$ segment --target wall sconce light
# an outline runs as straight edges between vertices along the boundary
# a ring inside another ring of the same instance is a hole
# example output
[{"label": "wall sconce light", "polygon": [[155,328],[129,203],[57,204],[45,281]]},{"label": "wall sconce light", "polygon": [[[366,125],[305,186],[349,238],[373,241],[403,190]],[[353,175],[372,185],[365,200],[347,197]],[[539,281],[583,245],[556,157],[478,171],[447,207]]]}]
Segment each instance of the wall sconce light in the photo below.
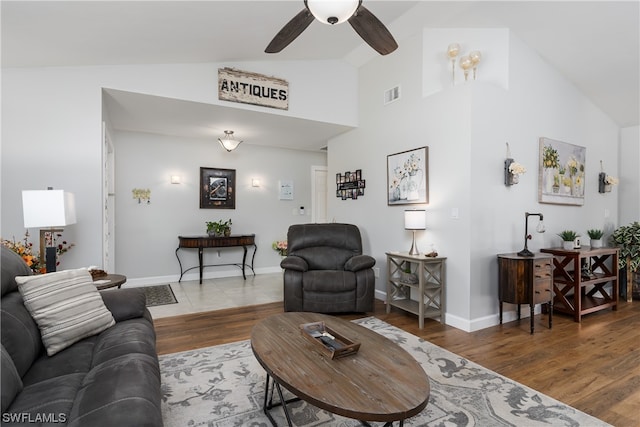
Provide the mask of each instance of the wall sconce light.
[{"label": "wall sconce light", "polygon": [[404,221],[406,230],[411,230],[413,234],[412,243],[411,248],[409,252],[410,255],[419,255],[420,253],[417,247],[415,238],[415,234],[416,230],[426,230],[426,220],[425,209],[421,210],[405,210]]},{"label": "wall sconce light", "polygon": [[509,144],[510,143],[506,143],[507,149],[507,157],[504,162],[504,180],[506,186],[510,186],[519,183],[519,175],[526,173],[526,168],[522,165],[514,161],[511,155]]},{"label": "wall sconce light", "polygon": [[180,184],[181,182],[181,177],[178,175],[171,175],[171,184]]},{"label": "wall sconce light", "polygon": [[476,80],[477,74],[477,67],[482,58],[481,55],[480,51],[473,51],[469,53],[469,58],[471,62],[473,71],[473,80]]},{"label": "wall sconce light", "polygon": [[22,191],[24,228],[40,228],[40,245],[39,249],[41,262],[45,262],[47,272],[52,272],[56,271],[57,259],[57,249],[54,245],[54,237],[53,233],[62,231],[61,227],[76,223],[75,200],[73,194],[59,190],[54,190],[50,188],[46,190]]},{"label": "wall sconce light", "polygon": [[225,135],[221,138],[218,138],[218,140],[221,145],[226,151],[230,152],[236,149],[243,141],[235,139],[233,135],[235,131],[228,130],[224,131]]},{"label": "wall sconce light", "polygon": [[252,178],[252,187],[260,187],[261,183],[260,179],[254,178]]},{"label": "wall sconce light", "polygon": [[460,45],[457,43],[453,43],[448,45],[447,52],[447,57],[451,61],[452,77],[452,83],[455,84],[455,68],[456,58],[458,54],[460,49]]},{"label": "wall sconce light", "polygon": [[612,186],[619,184],[618,178],[610,176],[603,172],[603,168],[602,161],[600,161],[601,171],[598,178],[599,190],[598,188],[599,193],[611,192]]},{"label": "wall sconce light", "polygon": [[[463,69],[466,82],[469,78],[469,73],[472,69],[472,79],[476,81],[478,64],[481,62],[482,56],[480,51],[476,50],[471,52],[467,55],[461,56],[459,60],[459,66]],[[460,51],[460,45],[456,43],[451,43],[447,49],[447,57],[451,60],[452,68],[452,79],[455,84],[455,61]]]},{"label": "wall sconce light", "polygon": [[528,233],[528,216],[539,216],[539,222],[536,228],[537,233],[545,233],[546,229],[543,222],[543,213],[531,213],[525,212],[525,238],[524,249],[516,254],[519,256],[524,257],[532,257],[535,255],[530,251],[528,249],[528,240],[533,237]]},{"label": "wall sconce light", "polygon": [[132,191],[133,197],[134,199],[138,199],[138,204],[142,203],[142,201],[146,201],[148,205],[149,203],[150,205],[150,196],[151,190],[149,189],[143,189],[133,188]]}]

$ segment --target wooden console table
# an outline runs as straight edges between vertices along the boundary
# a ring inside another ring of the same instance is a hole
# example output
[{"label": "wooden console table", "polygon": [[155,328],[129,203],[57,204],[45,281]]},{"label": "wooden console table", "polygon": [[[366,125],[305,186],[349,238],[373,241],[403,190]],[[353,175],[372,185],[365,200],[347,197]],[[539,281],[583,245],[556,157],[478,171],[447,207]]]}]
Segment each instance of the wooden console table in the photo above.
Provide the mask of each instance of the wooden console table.
[{"label": "wooden console table", "polygon": [[553,312],[552,299],[553,255],[547,254],[535,254],[531,257],[523,257],[511,252],[511,254],[498,254],[499,274],[499,295],[500,325],[503,320],[503,302],[517,304],[517,316],[519,321],[521,316],[521,304],[530,304],[530,333],[534,334],[534,308],[536,304],[549,304],[549,330],[552,326],[552,316]]},{"label": "wooden console table", "polygon": [[[540,249],[544,253],[548,253],[554,255],[554,311],[573,315],[576,322],[581,322],[582,315],[609,308],[617,311],[618,299],[618,265],[619,249],[612,247],[593,249],[584,246],[580,249],[568,250],[561,248],[554,248]],[[611,285],[611,296],[604,287],[609,284]]]},{"label": "wooden console table", "polygon": [[[178,236],[179,240],[179,245],[176,249],[175,253],[180,266],[180,274],[179,283],[184,274],[192,269],[199,268],[199,283],[202,284],[203,270],[206,267],[230,265],[236,265],[242,269],[243,278],[246,280],[245,270],[248,247],[253,245],[253,254],[251,260],[251,264],[249,266],[255,275],[253,265],[257,247],[255,243],[255,234],[247,235],[234,235],[218,237],[206,236]],[[218,249],[231,247],[244,247],[242,263],[213,264],[207,265],[203,265],[203,255],[204,249],[211,248]],[[198,249],[198,257],[199,265],[183,270],[182,263],[178,255],[179,249]]]}]

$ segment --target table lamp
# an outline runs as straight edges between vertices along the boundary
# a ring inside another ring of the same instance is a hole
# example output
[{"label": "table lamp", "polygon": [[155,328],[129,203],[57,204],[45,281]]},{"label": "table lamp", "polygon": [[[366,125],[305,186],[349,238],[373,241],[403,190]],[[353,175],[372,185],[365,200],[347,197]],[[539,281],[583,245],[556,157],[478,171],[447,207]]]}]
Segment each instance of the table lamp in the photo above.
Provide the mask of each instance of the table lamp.
[{"label": "table lamp", "polygon": [[422,210],[405,210],[405,214],[404,218],[405,222],[405,229],[413,231],[413,238],[411,248],[409,252],[410,255],[419,255],[420,253],[417,247],[415,238],[415,234],[416,230],[426,230],[426,222],[425,209]]},{"label": "table lamp", "polygon": [[61,227],[76,223],[75,202],[73,194],[59,190],[54,190],[50,188],[47,190],[26,190],[22,191],[23,210],[24,228],[40,228],[40,261],[46,260],[46,271],[51,272],[56,271],[56,246],[51,246],[46,247],[46,259],[45,256],[45,248],[46,234],[51,233],[51,244],[53,245],[53,233],[62,231]]},{"label": "table lamp", "polygon": [[518,256],[525,257],[533,257],[534,255],[528,248],[528,241],[531,237],[528,232],[528,216],[539,216],[539,222],[535,230],[539,233],[545,233],[545,227],[543,221],[543,213],[531,213],[525,212],[525,229],[524,246],[523,250],[517,253]]}]

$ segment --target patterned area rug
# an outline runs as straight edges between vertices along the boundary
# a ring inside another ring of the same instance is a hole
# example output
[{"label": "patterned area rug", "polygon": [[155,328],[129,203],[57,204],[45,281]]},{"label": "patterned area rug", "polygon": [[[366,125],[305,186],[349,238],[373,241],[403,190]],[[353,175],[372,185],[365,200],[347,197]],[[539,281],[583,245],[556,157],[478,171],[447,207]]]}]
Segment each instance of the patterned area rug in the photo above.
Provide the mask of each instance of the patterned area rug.
[{"label": "patterned area rug", "polygon": [[[420,414],[405,421],[405,426],[475,426],[479,427],[518,426],[534,427],[565,426],[609,426],[603,422],[534,390],[500,375],[373,317],[355,321],[381,334],[405,349],[420,362],[430,379],[431,393],[428,405]],[[163,400],[162,407],[165,427],[191,426],[229,427],[233,426],[266,427],[272,425],[262,411],[265,372],[253,356],[249,340],[229,344],[160,356]],[[328,413],[304,402],[297,402],[290,407],[295,425],[301,427],[331,426],[340,427],[361,426],[358,421]],[[271,412],[280,426],[287,425],[281,408],[276,408]]]},{"label": "patterned area rug", "polygon": [[143,288],[145,292],[146,298],[146,306],[148,307],[164,305],[170,304],[174,304],[178,302],[176,298],[170,285],[166,284],[164,285],[146,286]]}]

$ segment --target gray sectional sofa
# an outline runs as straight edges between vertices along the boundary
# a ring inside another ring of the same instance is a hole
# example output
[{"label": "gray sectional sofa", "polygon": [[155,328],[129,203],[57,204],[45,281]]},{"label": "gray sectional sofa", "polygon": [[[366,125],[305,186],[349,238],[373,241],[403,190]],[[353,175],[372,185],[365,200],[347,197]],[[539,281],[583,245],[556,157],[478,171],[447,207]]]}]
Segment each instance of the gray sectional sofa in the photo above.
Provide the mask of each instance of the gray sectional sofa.
[{"label": "gray sectional sofa", "polygon": [[138,289],[109,290],[100,293],[105,306],[111,313],[115,322],[100,333],[81,339],[51,356],[45,351],[39,326],[25,306],[14,277],[30,275],[30,270],[18,255],[2,246],[1,269],[1,318],[2,426],[106,426],[121,427],[162,426],[160,376],[155,343],[155,332],[152,319],[145,305],[145,295]]}]

